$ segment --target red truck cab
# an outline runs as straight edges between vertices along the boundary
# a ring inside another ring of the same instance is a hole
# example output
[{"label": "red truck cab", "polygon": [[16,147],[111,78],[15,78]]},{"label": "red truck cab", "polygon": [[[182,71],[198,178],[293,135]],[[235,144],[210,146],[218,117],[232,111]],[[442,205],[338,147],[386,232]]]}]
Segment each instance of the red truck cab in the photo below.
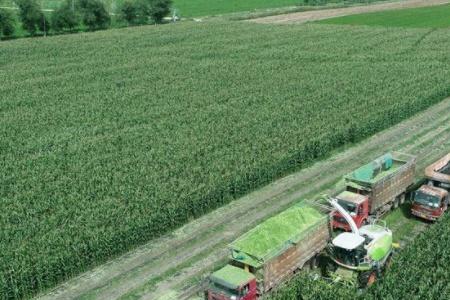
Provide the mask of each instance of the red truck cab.
[{"label": "red truck cab", "polygon": [[411,213],[416,216],[427,220],[434,221],[441,217],[448,207],[449,198],[448,192],[441,188],[425,185],[424,185],[415,192],[412,206]]},{"label": "red truck cab", "polygon": [[257,300],[257,286],[256,277],[251,273],[238,267],[230,265],[226,265],[226,266],[212,274],[209,279],[209,285],[205,293],[205,300]]},{"label": "red truck cab", "polygon": [[[337,196],[338,203],[348,212],[353,219],[359,229],[363,225],[367,222],[369,215],[369,201],[367,196],[355,193],[348,191],[344,191]],[[352,231],[348,223],[342,215],[337,211],[333,213],[332,219],[332,223],[333,229],[341,229],[345,231]]]}]

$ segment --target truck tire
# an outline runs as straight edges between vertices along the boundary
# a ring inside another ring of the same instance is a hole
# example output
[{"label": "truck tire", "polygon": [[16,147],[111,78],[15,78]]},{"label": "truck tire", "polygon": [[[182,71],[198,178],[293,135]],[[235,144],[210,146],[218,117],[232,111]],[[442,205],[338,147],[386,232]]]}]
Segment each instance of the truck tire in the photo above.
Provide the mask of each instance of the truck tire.
[{"label": "truck tire", "polygon": [[399,206],[399,201],[400,203],[399,197],[396,197],[394,201],[392,206],[392,210],[394,210],[398,208]]},{"label": "truck tire", "polygon": [[336,265],[328,256],[324,255],[319,255],[317,259],[318,259],[318,265],[320,269],[322,276],[327,277],[329,277],[330,273],[332,273],[336,271],[337,267]]},{"label": "truck tire", "polygon": [[406,197],[405,193],[404,193],[400,195],[400,205],[404,204],[405,202]]},{"label": "truck tire", "polygon": [[377,280],[377,272],[374,270],[369,271],[361,272],[358,277],[358,282],[360,287],[362,288],[369,287],[374,284]]},{"label": "truck tire", "polygon": [[319,266],[319,260],[317,255],[313,256],[309,261],[309,264],[310,270],[314,270],[318,268]]}]

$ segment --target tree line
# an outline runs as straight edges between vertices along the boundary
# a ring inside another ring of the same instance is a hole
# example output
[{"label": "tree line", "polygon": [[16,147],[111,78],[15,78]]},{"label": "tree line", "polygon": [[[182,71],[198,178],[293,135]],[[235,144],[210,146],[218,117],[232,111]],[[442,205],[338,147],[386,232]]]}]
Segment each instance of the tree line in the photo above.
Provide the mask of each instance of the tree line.
[{"label": "tree line", "polygon": [[[111,27],[111,15],[106,9],[104,3],[100,0],[66,0],[55,10],[46,14],[41,8],[40,4],[35,0],[15,0],[18,10],[16,15],[13,10],[0,9],[0,37],[10,37],[14,36],[19,20],[20,21],[22,29],[32,36],[39,34],[55,33],[70,32],[81,30],[87,30],[92,31]],[[118,10],[117,18],[130,26],[147,24],[162,23],[164,17],[170,13],[171,4],[171,0],[125,0]]]}]

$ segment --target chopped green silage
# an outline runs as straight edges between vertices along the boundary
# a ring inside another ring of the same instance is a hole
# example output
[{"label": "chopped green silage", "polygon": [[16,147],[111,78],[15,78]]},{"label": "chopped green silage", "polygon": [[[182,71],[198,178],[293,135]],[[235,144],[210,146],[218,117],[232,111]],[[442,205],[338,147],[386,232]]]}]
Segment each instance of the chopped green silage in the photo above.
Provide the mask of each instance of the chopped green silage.
[{"label": "chopped green silage", "polygon": [[363,166],[359,169],[354,171],[348,176],[349,179],[363,182],[372,184],[376,183],[387,176],[393,173],[394,173],[405,164],[404,162],[393,160],[393,164],[390,168],[386,170],[382,170],[376,174],[376,175],[369,179],[364,177],[365,176],[359,176],[358,172],[362,169],[365,168],[373,168],[373,163],[368,164]]},{"label": "chopped green silage", "polygon": [[280,251],[288,244],[292,242],[296,242],[307,232],[322,222],[326,217],[314,208],[304,205],[297,205],[267,220],[256,227],[230,245],[232,249],[244,255],[247,254],[260,260],[265,260],[275,255]]},{"label": "chopped green silage", "polygon": [[211,277],[212,280],[228,287],[232,289],[235,289],[247,283],[254,278],[254,275],[244,270],[234,266],[226,265],[226,266],[212,274]]}]

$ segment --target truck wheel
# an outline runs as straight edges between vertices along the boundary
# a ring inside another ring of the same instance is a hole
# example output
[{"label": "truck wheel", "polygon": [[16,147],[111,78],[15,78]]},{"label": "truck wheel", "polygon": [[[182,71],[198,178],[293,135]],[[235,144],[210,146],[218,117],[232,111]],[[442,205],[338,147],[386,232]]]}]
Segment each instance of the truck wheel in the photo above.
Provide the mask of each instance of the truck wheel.
[{"label": "truck wheel", "polygon": [[400,204],[404,204],[405,202],[406,196],[404,192],[401,196],[400,194]]},{"label": "truck wheel", "polygon": [[394,210],[398,208],[399,204],[399,198],[398,197],[396,198],[395,199],[393,203],[392,209]]},{"label": "truck wheel", "polygon": [[319,260],[317,256],[318,255],[316,255],[312,257],[309,262],[310,269],[313,270],[317,269],[319,266]]},{"label": "truck wheel", "polygon": [[324,255],[320,255],[318,258],[318,265],[321,271],[322,276],[327,277],[329,277],[330,273],[334,273],[332,272],[336,271],[337,267],[333,261],[328,257]]},{"label": "truck wheel", "polygon": [[375,283],[377,279],[377,275],[375,270],[374,272],[372,269],[372,271],[368,271],[360,273],[358,277],[359,284],[361,288],[369,287]]}]

